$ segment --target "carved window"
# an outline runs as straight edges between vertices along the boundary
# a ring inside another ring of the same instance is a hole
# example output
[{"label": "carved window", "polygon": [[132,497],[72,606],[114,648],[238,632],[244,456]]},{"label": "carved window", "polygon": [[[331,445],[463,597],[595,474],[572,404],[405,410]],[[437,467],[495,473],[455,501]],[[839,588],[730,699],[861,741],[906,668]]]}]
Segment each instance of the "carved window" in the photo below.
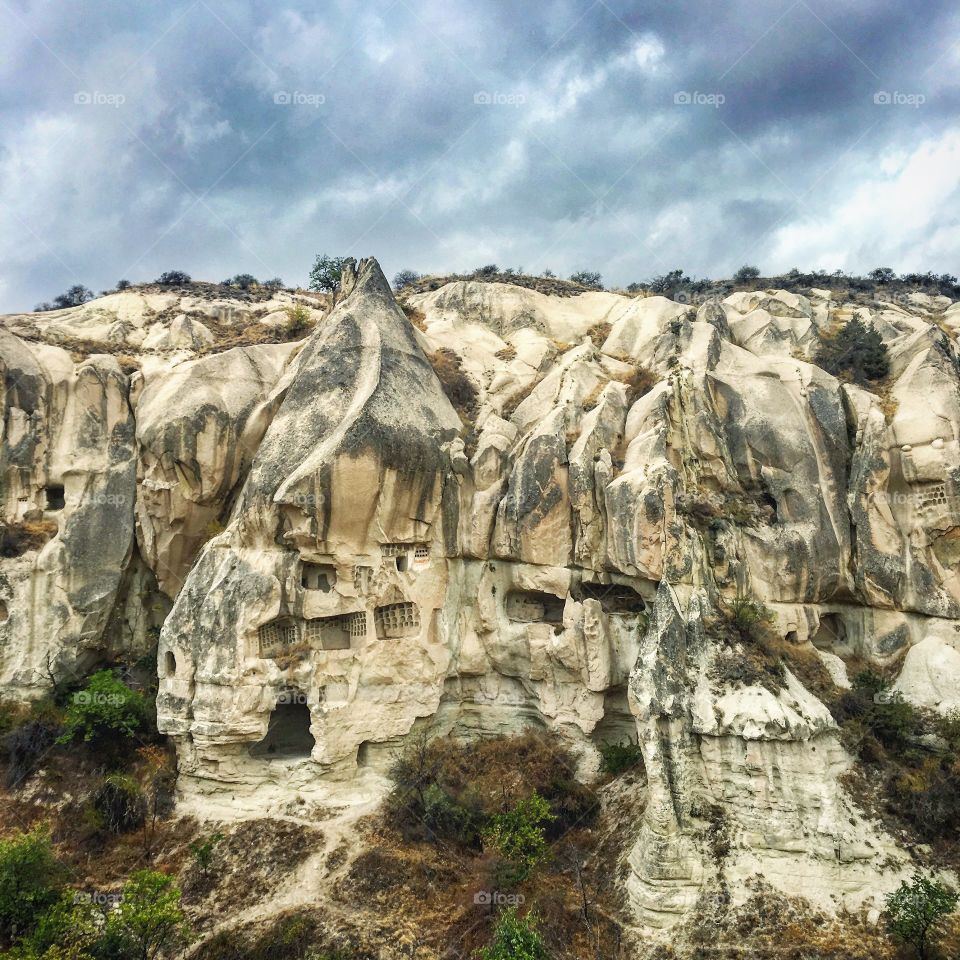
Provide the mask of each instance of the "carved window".
[{"label": "carved window", "polygon": [[416,604],[409,602],[405,602],[377,607],[374,614],[376,633],[379,638],[396,638],[416,635],[420,628],[420,619],[419,610]]},{"label": "carved window", "polygon": [[509,619],[520,622],[544,622],[557,624],[562,623],[563,617],[564,600],[554,595],[535,591],[513,591],[507,595],[506,610]]},{"label": "carved window", "polygon": [[319,590],[323,592],[331,592],[336,581],[336,571],[332,565],[311,563],[304,563],[301,570],[301,583],[304,588],[310,590]]},{"label": "carved window", "polygon": [[272,658],[298,642],[298,631],[296,621],[285,619],[277,619],[261,626],[258,631],[260,656],[266,658]]}]

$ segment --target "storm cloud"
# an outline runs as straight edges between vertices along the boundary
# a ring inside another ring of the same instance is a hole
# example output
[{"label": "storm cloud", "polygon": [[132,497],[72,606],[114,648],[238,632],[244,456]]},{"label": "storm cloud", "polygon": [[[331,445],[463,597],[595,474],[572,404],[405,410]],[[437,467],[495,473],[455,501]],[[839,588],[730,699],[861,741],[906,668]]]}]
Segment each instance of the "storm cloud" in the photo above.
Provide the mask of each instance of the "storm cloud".
[{"label": "storm cloud", "polygon": [[902,270],[960,273],[960,13],[954,4],[934,0],[919,6],[864,0],[729,3],[562,0],[533,4],[441,0],[318,4],[279,2],[0,2],[5,27],[0,33],[0,311],[23,310],[79,281],[100,290],[123,278],[138,282],[175,267],[213,281],[241,272],[303,284],[315,254],[377,255],[386,270],[456,271],[491,262],[539,271],[600,270],[607,284],[621,285],[678,267],[699,276],[724,277],[747,261],[770,273],[796,267],[865,271],[882,264]]}]

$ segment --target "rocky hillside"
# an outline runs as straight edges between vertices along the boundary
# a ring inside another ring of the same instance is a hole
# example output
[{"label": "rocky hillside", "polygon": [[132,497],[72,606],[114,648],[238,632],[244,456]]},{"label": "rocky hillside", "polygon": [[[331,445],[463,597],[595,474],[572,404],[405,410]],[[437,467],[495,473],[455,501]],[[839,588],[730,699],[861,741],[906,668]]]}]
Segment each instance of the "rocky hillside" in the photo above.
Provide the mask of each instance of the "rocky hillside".
[{"label": "rocky hillside", "polygon": [[[603,744],[636,744],[642,761],[628,791],[614,791],[611,840],[603,849],[616,883],[624,943],[654,942],[719,891],[737,909],[763,887],[830,915],[873,910],[915,865],[935,861],[928,835],[902,827],[877,793],[883,771],[864,775],[861,751],[870,719],[849,710],[856,675],[883,677],[886,697],[936,721],[960,708],[960,303],[925,294],[848,302],[828,290],[745,290],[691,305],[663,298],[464,279],[408,290],[398,301],[375,260],[348,262],[336,300],[278,290],[244,297],[195,284],[181,290],[134,288],[65,310],[0,318],[3,391],[0,695],[8,701],[35,701],[106,666],[139,663],[141,685],[155,672],[157,729],[176,747],[178,815],[229,823],[270,817],[301,821],[305,810],[338,810],[330,836],[339,841],[386,795],[389,764],[419,734],[465,742],[536,729],[572,753],[580,781],[596,779]],[[870,380],[822,359],[856,317],[881,338],[887,370]],[[278,902],[285,909],[328,895],[315,856]],[[943,755],[943,736],[925,733],[932,759]],[[616,818],[616,804],[630,801],[636,816]]]}]

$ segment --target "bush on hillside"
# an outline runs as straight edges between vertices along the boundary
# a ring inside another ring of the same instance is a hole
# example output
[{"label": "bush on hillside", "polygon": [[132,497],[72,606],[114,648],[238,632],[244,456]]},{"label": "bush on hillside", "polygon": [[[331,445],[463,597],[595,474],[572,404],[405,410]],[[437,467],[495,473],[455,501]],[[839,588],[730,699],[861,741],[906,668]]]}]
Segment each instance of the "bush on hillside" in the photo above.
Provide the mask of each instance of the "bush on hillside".
[{"label": "bush on hillside", "polygon": [[580,285],[592,290],[603,290],[602,279],[600,272],[584,271],[578,271],[569,276],[569,280]]},{"label": "bush on hillside", "polygon": [[733,276],[733,281],[739,283],[744,283],[760,278],[760,271],[758,267],[745,264],[738,269]]},{"label": "bush on hillside", "polygon": [[515,907],[511,907],[504,911],[498,919],[491,943],[480,952],[481,960],[547,960],[548,956],[546,945],[539,931],[537,916],[531,912],[521,918]]},{"label": "bush on hillside", "polygon": [[855,314],[834,336],[824,336],[815,358],[816,363],[829,373],[836,375],[849,375],[855,383],[862,385],[883,379],[889,372],[888,349],[872,324],[866,324]]},{"label": "bush on hillside", "polygon": [[98,820],[106,831],[116,834],[126,833],[139,828],[145,823],[147,808],[146,799],[138,783],[131,777],[117,772],[107,776],[95,791],[92,798],[92,804]]},{"label": "bush on hillside", "polygon": [[606,743],[600,746],[599,750],[601,757],[601,771],[615,777],[624,772],[642,765],[643,761],[642,751],[639,745],[628,740],[623,742],[613,743]]},{"label": "bush on hillside", "polygon": [[593,790],[575,779],[576,758],[554,738],[531,732],[515,737],[465,743],[447,738],[428,739],[424,734],[412,739],[388,772],[395,785],[387,802],[388,819],[409,838],[445,839],[476,850],[484,833],[497,815],[503,815],[534,794],[548,803],[550,817],[542,822],[548,841],[560,836],[575,826],[590,826],[595,820],[600,806]]},{"label": "bush on hillside", "polygon": [[903,881],[897,889],[887,895],[885,903],[885,917],[888,927],[897,939],[910,946],[921,960],[926,960],[943,930],[945,919],[956,909],[960,896],[937,877],[926,876],[917,870],[909,881]]},{"label": "bush on hillside", "polygon": [[332,257],[325,254],[317,255],[309,276],[309,286],[311,290],[334,293],[340,289],[342,271],[347,259],[343,257]]},{"label": "bush on hillside", "polygon": [[408,286],[414,283],[420,279],[420,274],[412,270],[404,269],[397,272],[393,279],[393,289],[398,292]]},{"label": "bush on hillside", "polygon": [[54,855],[48,830],[44,827],[38,827],[28,832],[19,832],[7,839],[0,840],[0,940],[8,944],[29,932],[43,913],[58,901],[64,878],[64,871]]},{"label": "bush on hillside", "polygon": [[191,283],[191,276],[183,271],[173,270],[162,273],[155,282],[158,284],[168,286],[184,286]]},{"label": "bush on hillside", "polygon": [[144,726],[147,716],[145,699],[142,693],[127,686],[107,669],[91,675],[84,689],[75,692],[71,697],[66,711],[63,734],[58,738],[58,743],[68,743],[79,737],[85,742],[119,736],[129,738],[135,736]]}]

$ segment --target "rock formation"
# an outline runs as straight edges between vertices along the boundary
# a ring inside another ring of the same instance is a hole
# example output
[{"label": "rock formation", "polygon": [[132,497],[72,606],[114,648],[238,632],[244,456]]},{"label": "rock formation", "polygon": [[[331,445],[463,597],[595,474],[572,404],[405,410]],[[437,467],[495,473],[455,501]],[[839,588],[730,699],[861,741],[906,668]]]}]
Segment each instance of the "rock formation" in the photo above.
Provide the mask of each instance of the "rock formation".
[{"label": "rock formation", "polygon": [[[4,369],[3,508],[9,530],[46,530],[50,538],[1,561],[0,686],[5,696],[36,697],[49,682],[122,654],[131,659],[158,646],[158,726],[176,743],[182,791],[212,794],[272,786],[293,793],[379,771],[413,731],[487,737],[533,725],[555,731],[580,751],[585,773],[597,766],[597,744],[627,738],[640,743],[648,780],[647,813],[623,844],[631,867],[627,888],[639,923],[667,926],[711,889],[732,895],[751,874],[826,906],[855,905],[895,876],[898,848],[846,797],[839,778],[850,765],[831,713],[789,668],[781,685],[736,681],[719,673],[712,617],[733,596],[750,596],[774,611],[777,636],[846,685],[844,658],[903,663],[898,690],[933,709],[956,709],[960,695],[960,380],[955,306],[917,294],[909,305],[835,303],[828,292],[745,291],[692,308],[666,299],[591,292],[562,297],[508,284],[456,281],[397,303],[375,260],[349,262],[333,309],[308,301],[315,325],[299,343],[277,335],[298,295],[279,292],[257,305],[169,292],[125,291],[67,311],[2,319],[0,355]],[[892,372],[883,395],[838,380],[813,362],[824,332],[856,311],[871,320],[889,348]],[[230,338],[254,323],[268,342],[230,346]],[[721,867],[710,844],[720,829],[732,850]]]}]

